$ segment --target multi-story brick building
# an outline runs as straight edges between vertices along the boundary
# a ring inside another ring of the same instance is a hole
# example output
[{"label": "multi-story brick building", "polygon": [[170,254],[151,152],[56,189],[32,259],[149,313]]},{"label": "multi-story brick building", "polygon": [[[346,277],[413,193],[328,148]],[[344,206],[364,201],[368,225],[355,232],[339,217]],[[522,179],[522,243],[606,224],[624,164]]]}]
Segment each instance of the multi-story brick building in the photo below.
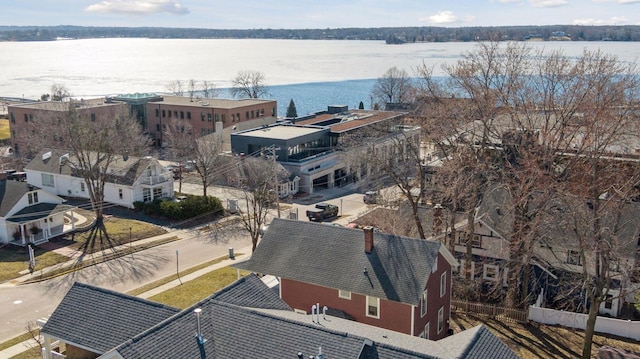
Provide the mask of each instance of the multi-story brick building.
[{"label": "multi-story brick building", "polygon": [[275,123],[277,114],[277,102],[273,100],[251,99],[234,100],[230,99],[192,99],[188,97],[170,96],[162,96],[154,94],[128,94],[104,98],[85,100],[73,100],[69,102],[43,102],[9,105],[8,109],[10,121],[12,144],[17,154],[25,154],[31,134],[36,132],[33,124],[35,119],[61,118],[72,104],[82,116],[89,116],[95,121],[109,120],[119,111],[127,111],[138,120],[157,146],[163,146],[163,132],[172,120],[183,121],[190,124],[197,137],[221,131],[222,140],[226,147],[230,147],[229,137],[231,132]]}]

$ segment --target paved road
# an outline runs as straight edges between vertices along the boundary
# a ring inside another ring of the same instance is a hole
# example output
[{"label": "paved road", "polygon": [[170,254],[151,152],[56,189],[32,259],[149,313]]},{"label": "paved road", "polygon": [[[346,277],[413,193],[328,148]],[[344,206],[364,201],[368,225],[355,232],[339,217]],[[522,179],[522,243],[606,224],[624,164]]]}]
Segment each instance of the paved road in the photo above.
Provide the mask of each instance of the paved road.
[{"label": "paved road", "polygon": [[176,250],[178,250],[180,271],[185,269],[228,254],[228,249],[231,245],[237,250],[250,251],[250,239],[241,228],[235,227],[204,234],[193,231],[182,231],[176,232],[183,239],[128,256],[90,267],[74,273],[39,283],[15,286],[0,286],[0,337],[0,342],[25,332],[27,322],[49,316],[57,306],[74,281],[78,281],[118,291],[125,292],[172,274],[176,272]]}]

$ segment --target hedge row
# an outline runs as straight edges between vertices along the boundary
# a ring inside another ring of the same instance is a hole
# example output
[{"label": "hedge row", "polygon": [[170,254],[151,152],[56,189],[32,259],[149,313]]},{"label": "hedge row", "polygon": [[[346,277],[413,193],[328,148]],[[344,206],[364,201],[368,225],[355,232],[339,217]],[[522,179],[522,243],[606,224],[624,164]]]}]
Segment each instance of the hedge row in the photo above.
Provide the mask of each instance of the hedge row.
[{"label": "hedge row", "polygon": [[156,199],[150,202],[134,202],[134,208],[138,211],[142,211],[146,214],[160,216],[175,220],[182,220],[192,218],[202,214],[219,211],[222,212],[223,208],[221,201],[217,198],[212,196],[207,197],[191,195],[187,195],[185,200],[178,201]]}]

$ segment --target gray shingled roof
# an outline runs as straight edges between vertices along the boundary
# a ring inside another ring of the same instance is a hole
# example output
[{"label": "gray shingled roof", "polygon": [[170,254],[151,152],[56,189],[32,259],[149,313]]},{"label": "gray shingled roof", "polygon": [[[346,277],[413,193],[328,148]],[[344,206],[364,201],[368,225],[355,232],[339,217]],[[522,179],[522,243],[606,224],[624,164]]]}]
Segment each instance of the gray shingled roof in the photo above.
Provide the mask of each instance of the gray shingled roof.
[{"label": "gray shingled roof", "polygon": [[444,347],[450,353],[452,358],[463,358],[485,359],[502,358],[500,359],[520,358],[511,349],[492,333],[484,325],[480,325],[445,338],[437,342]]},{"label": "gray shingled roof", "polygon": [[339,289],[414,305],[418,305],[420,296],[426,286],[434,261],[438,255],[441,244],[440,242],[402,237],[379,233],[374,233],[374,248],[371,254],[364,253],[364,234],[362,230],[331,226],[309,222],[274,219],[270,225],[258,247],[249,260],[234,266],[238,268],[331,288]]},{"label": "gray shingled roof", "polygon": [[42,332],[54,337],[95,352],[101,354],[124,342],[128,339],[179,312],[178,309],[116,292],[76,282],[67,293],[42,329]]},{"label": "gray shingled roof", "polygon": [[12,180],[0,180],[0,217],[5,217],[7,214],[26,193],[30,191],[33,191],[35,187],[31,186],[25,182],[16,181]]},{"label": "gray shingled roof", "polygon": [[242,278],[213,294],[210,298],[226,303],[244,307],[285,310],[292,310],[279,296],[278,293],[266,287],[262,281],[255,275],[251,274]]},{"label": "gray shingled roof", "polygon": [[34,205],[28,206],[17,212],[6,220],[15,223],[23,223],[35,220],[36,219],[47,217],[54,214],[68,211],[77,207],[69,205],[64,204],[48,203],[39,203]]}]

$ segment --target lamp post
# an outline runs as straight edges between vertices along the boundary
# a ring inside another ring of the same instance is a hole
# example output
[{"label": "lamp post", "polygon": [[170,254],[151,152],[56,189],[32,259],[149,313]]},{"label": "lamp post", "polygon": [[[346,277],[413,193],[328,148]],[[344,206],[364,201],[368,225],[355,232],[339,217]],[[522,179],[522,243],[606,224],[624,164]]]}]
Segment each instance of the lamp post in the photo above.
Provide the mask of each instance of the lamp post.
[{"label": "lamp post", "polygon": [[134,256],[132,246],[132,227],[130,227],[129,230],[129,246],[132,258],[133,260]]}]

